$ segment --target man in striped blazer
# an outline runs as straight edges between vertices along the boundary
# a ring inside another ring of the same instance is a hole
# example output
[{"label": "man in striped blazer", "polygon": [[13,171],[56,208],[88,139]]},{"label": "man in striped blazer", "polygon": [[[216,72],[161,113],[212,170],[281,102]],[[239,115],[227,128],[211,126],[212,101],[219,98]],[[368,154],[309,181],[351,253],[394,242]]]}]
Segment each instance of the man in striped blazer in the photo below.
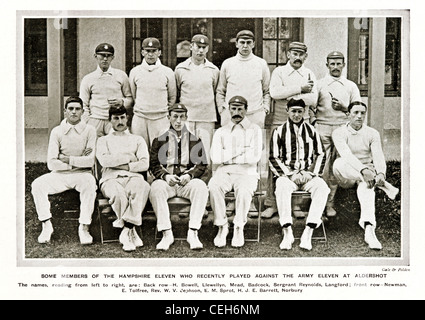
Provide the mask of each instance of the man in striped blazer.
[{"label": "man in striped blazer", "polygon": [[326,183],[321,177],[325,162],[325,156],[319,136],[312,125],[306,122],[303,117],[306,106],[302,99],[290,99],[287,104],[288,120],[272,132],[269,162],[270,168],[276,181],[275,193],[279,216],[279,220],[283,230],[283,239],[280,245],[281,250],[290,250],[294,241],[292,229],[291,200],[292,193],[297,190],[303,190],[311,193],[312,199],[304,231],[301,237],[300,247],[307,250],[312,250],[311,240],[314,229],[320,226],[328,195],[330,190]]}]

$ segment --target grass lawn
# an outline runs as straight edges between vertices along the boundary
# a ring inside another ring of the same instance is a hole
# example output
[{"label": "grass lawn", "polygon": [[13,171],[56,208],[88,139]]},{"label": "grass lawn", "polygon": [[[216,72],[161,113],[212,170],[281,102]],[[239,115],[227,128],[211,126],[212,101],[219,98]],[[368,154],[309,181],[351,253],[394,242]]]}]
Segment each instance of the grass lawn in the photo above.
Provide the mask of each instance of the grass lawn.
[{"label": "grass lawn", "polygon": [[[65,218],[70,214],[64,214],[64,208],[78,207],[78,193],[68,192],[52,198],[52,222],[55,230],[50,243],[42,245],[37,243],[37,238],[41,230],[41,224],[37,218],[34,204],[30,190],[32,181],[37,177],[48,171],[45,163],[26,163],[25,172],[25,245],[24,254],[27,259],[59,258],[63,259],[82,258],[86,259],[111,258],[248,258],[271,257],[275,258],[316,257],[373,257],[392,258],[401,256],[401,207],[400,194],[393,200],[388,199],[382,190],[377,190],[376,203],[376,211],[377,225],[376,233],[383,246],[381,251],[370,250],[364,240],[364,233],[358,224],[360,207],[354,189],[346,190],[339,188],[336,197],[336,207],[338,215],[325,223],[328,243],[313,241],[313,248],[310,252],[299,248],[299,240],[296,240],[291,251],[283,251],[278,248],[282,237],[277,215],[270,219],[261,219],[261,237],[260,242],[246,242],[243,248],[232,248],[230,244],[231,236],[228,237],[228,245],[224,248],[214,248],[213,241],[216,234],[216,228],[213,224],[213,213],[209,212],[208,218],[204,219],[202,228],[199,232],[199,236],[204,245],[204,249],[197,251],[190,250],[186,241],[176,241],[167,252],[157,251],[155,247],[157,242],[154,232],[156,224],[155,216],[151,213],[144,213],[141,231],[144,246],[131,253],[124,252],[118,242],[114,242],[102,244],[98,241],[89,246],[80,246],[77,232],[78,221]],[[401,171],[399,162],[388,162],[387,180],[397,187],[401,189]],[[175,236],[185,236],[187,231],[187,220],[177,220],[172,223]],[[295,236],[303,231],[304,223],[301,219],[295,223],[294,228]],[[92,227],[96,236],[97,223],[93,222]],[[313,235],[321,235],[321,229],[317,229]],[[248,224],[255,224],[257,220],[253,219]]]}]

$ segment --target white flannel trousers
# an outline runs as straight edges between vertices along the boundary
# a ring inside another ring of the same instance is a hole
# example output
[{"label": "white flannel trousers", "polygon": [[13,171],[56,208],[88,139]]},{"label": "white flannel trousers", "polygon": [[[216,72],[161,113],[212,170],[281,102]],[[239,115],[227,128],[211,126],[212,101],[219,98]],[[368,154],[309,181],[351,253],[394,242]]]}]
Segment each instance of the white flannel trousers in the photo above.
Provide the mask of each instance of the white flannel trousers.
[{"label": "white flannel trousers", "polygon": [[167,201],[168,199],[176,196],[188,199],[190,200],[191,204],[189,216],[189,228],[196,229],[196,230],[200,229],[208,198],[208,190],[206,184],[201,180],[196,178],[191,180],[184,186],[176,185],[172,187],[166,181],[158,179],[152,182],[151,186],[151,190],[149,198],[157,218],[157,227],[158,231],[168,230],[172,228],[171,224],[169,207]]},{"label": "white flannel trousers", "polygon": [[287,177],[279,177],[276,181],[276,188],[275,190],[276,200],[279,216],[279,221],[282,226],[286,224],[292,224],[292,208],[291,201],[293,192],[300,189],[311,194],[311,202],[306,222],[306,224],[311,223],[315,223],[318,228],[322,221],[321,219],[327,200],[330,190],[325,181],[319,177],[315,177],[302,186],[300,187]]},{"label": "white flannel trousers", "polygon": [[366,183],[363,179],[361,173],[356,170],[351,166],[342,158],[335,159],[333,166],[333,170],[334,174],[337,179],[340,186],[344,188],[352,188],[357,183],[357,194],[360,205],[361,210],[359,224],[364,229],[364,223],[367,222],[371,223],[374,226],[376,226],[375,209],[375,192],[374,188],[368,188]]},{"label": "white flannel trousers", "polygon": [[39,177],[32,182],[32,193],[39,221],[44,221],[50,219],[52,216],[50,210],[50,203],[48,199],[48,195],[58,194],[67,190],[74,189],[80,193],[80,210],[79,223],[82,224],[90,225],[94,208],[97,187],[95,178],[91,173],[87,172],[66,173],[50,172]]},{"label": "white flannel trousers", "polygon": [[235,174],[231,173],[219,172],[214,175],[210,180],[208,185],[210,194],[210,200],[211,206],[214,212],[214,225],[219,226],[225,225],[228,221],[226,211],[225,194],[230,191],[234,190],[235,194],[235,216],[233,222],[236,227],[241,227],[243,228],[247,221],[247,217],[252,199],[252,197],[257,188],[258,180],[256,176],[251,175]]}]

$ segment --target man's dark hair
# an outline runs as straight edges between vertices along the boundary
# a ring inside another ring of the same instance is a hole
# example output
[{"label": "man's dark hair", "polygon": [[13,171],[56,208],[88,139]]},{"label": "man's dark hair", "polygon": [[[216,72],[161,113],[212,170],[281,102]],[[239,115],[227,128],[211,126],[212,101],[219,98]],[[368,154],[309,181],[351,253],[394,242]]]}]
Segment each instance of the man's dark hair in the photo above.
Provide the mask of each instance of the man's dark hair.
[{"label": "man's dark hair", "polygon": [[126,114],[126,115],[128,114],[127,109],[123,106],[111,106],[109,109],[109,120],[111,120],[112,116],[113,115],[117,115]]},{"label": "man's dark hair", "polygon": [[65,105],[65,109],[66,109],[69,103],[77,102],[78,103],[83,107],[83,101],[77,96],[71,96],[66,100]]},{"label": "man's dark hair", "polygon": [[352,106],[359,105],[364,106],[366,109],[367,111],[367,105],[361,101],[354,101],[350,103],[347,109],[349,113],[350,111],[351,113],[351,109],[354,107]]}]

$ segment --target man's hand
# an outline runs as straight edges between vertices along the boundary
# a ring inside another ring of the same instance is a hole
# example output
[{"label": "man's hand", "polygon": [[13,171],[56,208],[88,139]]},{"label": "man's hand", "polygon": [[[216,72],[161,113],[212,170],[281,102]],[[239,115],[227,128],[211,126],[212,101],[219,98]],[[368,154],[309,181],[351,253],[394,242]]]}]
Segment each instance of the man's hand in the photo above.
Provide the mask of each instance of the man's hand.
[{"label": "man's hand", "polygon": [[347,112],[347,108],[342,102],[336,98],[332,97],[332,108],[337,111]]},{"label": "man's hand", "polygon": [[93,150],[91,149],[93,148],[86,148],[83,152],[83,156],[87,156],[90,155]]},{"label": "man's hand", "polygon": [[305,170],[301,170],[300,173],[302,176],[302,184],[305,184],[311,180],[315,176],[310,172]]},{"label": "man's hand", "polygon": [[302,184],[302,181],[303,177],[301,173],[299,172],[295,172],[297,173],[293,173],[290,177],[290,180],[294,182],[295,184],[300,185]]},{"label": "man's hand", "polygon": [[59,160],[60,160],[65,163],[69,164],[70,158],[71,157],[61,154],[59,154]]},{"label": "man's hand", "polygon": [[121,98],[117,98],[112,97],[108,98],[108,103],[110,106],[114,106],[119,107],[124,105],[124,100]]},{"label": "man's hand", "polygon": [[371,169],[367,168],[361,171],[361,173],[365,182],[367,183],[367,187],[372,189],[375,183],[375,174]]},{"label": "man's hand", "polygon": [[301,93],[310,93],[312,90],[314,85],[314,81],[310,80],[307,83],[302,86],[301,87]]},{"label": "man's hand", "polygon": [[176,175],[167,174],[165,177],[165,181],[166,181],[168,185],[172,186],[176,186],[175,185],[180,183],[180,178]]},{"label": "man's hand", "polygon": [[180,179],[180,183],[178,183],[182,186],[184,186],[191,180],[191,176],[189,174],[185,174],[179,177]]},{"label": "man's hand", "polygon": [[375,176],[375,186],[384,186],[385,184],[385,177],[383,173],[379,173],[379,174]]}]

